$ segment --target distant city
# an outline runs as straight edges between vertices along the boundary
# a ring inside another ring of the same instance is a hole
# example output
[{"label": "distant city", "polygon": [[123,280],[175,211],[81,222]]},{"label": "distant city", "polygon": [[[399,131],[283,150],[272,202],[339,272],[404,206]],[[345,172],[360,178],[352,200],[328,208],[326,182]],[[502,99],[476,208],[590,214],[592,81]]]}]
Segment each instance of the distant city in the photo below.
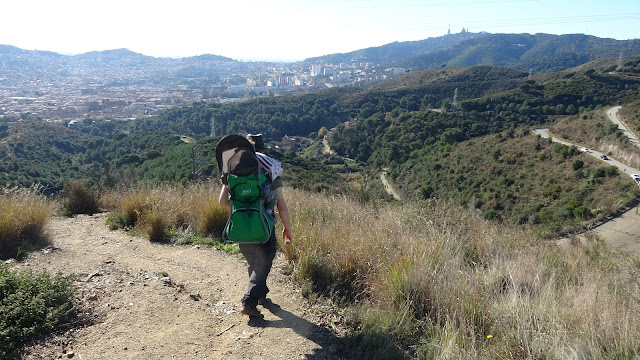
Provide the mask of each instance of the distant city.
[{"label": "distant city", "polygon": [[381,69],[377,64],[356,59],[348,63],[332,64],[241,62],[211,55],[181,59],[151,58],[125,50],[117,50],[70,56],[51,53],[33,52],[5,46],[13,51],[0,51],[0,122],[11,122],[23,120],[38,120],[61,123],[72,126],[80,120],[88,118],[105,121],[131,119],[151,116],[169,107],[189,105],[195,102],[222,103],[241,101],[262,96],[279,96],[290,94],[313,92],[324,88],[357,85],[365,86],[404,74],[409,70],[402,68]]}]

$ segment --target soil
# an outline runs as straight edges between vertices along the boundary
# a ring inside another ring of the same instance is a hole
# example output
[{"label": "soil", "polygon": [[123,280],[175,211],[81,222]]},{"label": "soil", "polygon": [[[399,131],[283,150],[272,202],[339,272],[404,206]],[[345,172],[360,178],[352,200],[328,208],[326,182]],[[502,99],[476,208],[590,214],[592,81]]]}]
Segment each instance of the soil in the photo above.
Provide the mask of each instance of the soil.
[{"label": "soil", "polygon": [[53,245],[43,250],[32,253],[26,260],[12,264],[12,268],[46,269],[54,273],[76,274],[78,316],[74,322],[57,331],[26,346],[21,354],[22,359],[244,359],[339,359],[338,348],[339,334],[345,330],[338,327],[340,315],[330,306],[311,303],[301,296],[299,288],[285,275],[290,266],[279,253],[269,278],[271,305],[258,306],[265,318],[251,318],[241,314],[240,299],[246,290],[247,272],[245,261],[236,256],[204,246],[182,246],[152,243],[142,237],[135,237],[123,231],[111,231],[105,226],[106,213],[92,216],[82,215],[72,218],[53,218],[48,229]]}]

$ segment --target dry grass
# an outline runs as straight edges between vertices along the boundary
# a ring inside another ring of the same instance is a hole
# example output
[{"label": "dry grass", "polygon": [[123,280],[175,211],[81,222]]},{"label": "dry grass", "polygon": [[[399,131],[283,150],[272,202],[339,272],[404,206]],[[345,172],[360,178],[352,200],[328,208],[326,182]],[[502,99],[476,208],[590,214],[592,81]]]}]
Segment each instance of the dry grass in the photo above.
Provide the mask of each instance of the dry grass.
[{"label": "dry grass", "polygon": [[44,229],[46,224],[55,211],[55,205],[40,193],[40,189],[36,186],[28,189],[18,189],[16,188],[0,190],[0,258],[6,258],[19,256],[23,252],[28,251],[36,247],[45,245],[49,242],[44,233]]},{"label": "dry grass", "polygon": [[228,210],[218,204],[219,186],[205,183],[186,186],[169,185],[156,188],[143,187],[139,188],[113,191],[105,194],[101,200],[105,207],[112,211],[110,218],[117,223],[115,227],[134,227],[145,228],[149,237],[158,240],[165,237],[167,230],[172,229],[188,230],[203,236],[219,236],[222,232],[228,216]]},{"label": "dry grass", "polygon": [[457,208],[435,203],[424,208],[415,206],[393,207],[379,210],[363,207],[342,198],[326,198],[288,190],[296,242],[287,255],[298,264],[297,273],[301,280],[312,282],[315,291],[364,304],[359,311],[359,325],[366,331],[388,334],[417,358],[633,358],[640,355],[640,286],[629,274],[638,272],[638,263],[626,262],[610,252],[596,239],[591,239],[586,246],[574,246],[565,251],[553,243],[539,241],[527,233],[490,225]]},{"label": "dry grass", "polygon": [[[589,239],[586,245],[576,244],[562,249],[553,242],[540,240],[526,232],[485,222],[463,209],[436,202],[424,206],[410,205],[379,208],[368,207],[342,197],[328,197],[286,188],[285,193],[292,220],[294,241],[292,246],[284,247],[286,256],[294,265],[293,274],[302,284],[306,295],[331,297],[345,306],[345,321],[359,329],[347,337],[347,344],[365,358],[377,359],[402,357],[394,346],[413,357],[439,359],[550,358],[632,358],[640,356],[640,284],[637,280],[640,264],[638,259],[626,260],[612,253],[597,239]],[[134,213],[139,226],[154,229],[150,234],[162,234],[159,228],[182,227],[204,234],[217,234],[222,228],[228,214],[217,202],[219,187],[211,184],[198,184],[187,187],[142,188],[107,194],[101,201],[116,211]]]},{"label": "dry grass", "polygon": [[78,214],[85,214],[92,215],[100,211],[100,207],[99,196],[93,191],[89,190],[89,185],[87,181],[69,181],[65,184],[64,193],[63,210],[65,216],[72,216]]}]

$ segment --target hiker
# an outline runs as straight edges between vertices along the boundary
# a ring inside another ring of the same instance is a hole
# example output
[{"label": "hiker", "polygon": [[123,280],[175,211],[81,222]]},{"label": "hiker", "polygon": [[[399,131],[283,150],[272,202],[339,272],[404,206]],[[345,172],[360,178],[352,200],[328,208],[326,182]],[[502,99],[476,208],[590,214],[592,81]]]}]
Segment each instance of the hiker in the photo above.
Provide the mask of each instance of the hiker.
[{"label": "hiker", "polygon": [[[269,239],[266,243],[253,244],[249,243],[238,243],[239,247],[247,262],[249,279],[247,292],[242,299],[242,313],[251,316],[262,316],[256,305],[268,305],[269,301],[266,296],[269,291],[266,281],[276,254],[276,235],[273,231]],[[291,226],[287,206],[282,191],[282,182],[280,175],[283,171],[279,162],[265,155],[264,141],[261,134],[247,136],[247,140],[253,145],[259,163],[260,169],[266,176],[269,184],[270,195],[265,200],[265,208],[268,215],[273,216],[274,207],[278,208],[278,213],[283,225],[282,237],[285,245],[289,245],[292,239]],[[229,186],[224,184],[220,193],[219,200],[221,205],[229,207]]]}]

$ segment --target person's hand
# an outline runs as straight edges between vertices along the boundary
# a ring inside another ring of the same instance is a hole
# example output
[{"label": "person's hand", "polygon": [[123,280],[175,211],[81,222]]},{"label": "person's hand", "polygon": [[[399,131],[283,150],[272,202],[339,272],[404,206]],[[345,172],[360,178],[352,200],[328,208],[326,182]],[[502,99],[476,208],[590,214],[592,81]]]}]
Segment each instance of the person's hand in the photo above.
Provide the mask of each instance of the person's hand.
[{"label": "person's hand", "polygon": [[292,236],[290,230],[285,228],[284,228],[282,232],[282,236],[284,241],[285,246],[290,244],[292,240]]}]

